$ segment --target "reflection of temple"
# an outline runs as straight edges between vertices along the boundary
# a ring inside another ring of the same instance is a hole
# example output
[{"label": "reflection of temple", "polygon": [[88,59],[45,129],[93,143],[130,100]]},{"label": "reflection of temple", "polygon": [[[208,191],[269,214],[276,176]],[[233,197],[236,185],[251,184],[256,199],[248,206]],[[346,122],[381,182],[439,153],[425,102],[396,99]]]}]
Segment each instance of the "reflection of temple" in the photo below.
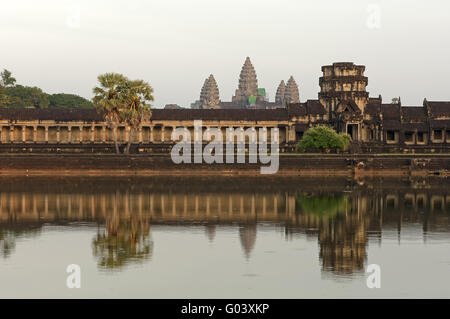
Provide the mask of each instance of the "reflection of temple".
[{"label": "reflection of temple", "polygon": [[[288,240],[300,236],[306,236],[318,241],[320,258],[324,272],[349,273],[362,270],[366,259],[368,242],[372,239],[379,242],[383,229],[395,229],[400,234],[405,223],[421,223],[425,241],[429,232],[442,232],[450,235],[450,194],[447,187],[431,187],[420,183],[401,187],[381,187],[377,188],[352,185],[350,193],[342,193],[343,186],[328,190],[316,181],[315,186],[299,184],[274,190],[263,185],[254,188],[250,185],[237,190],[234,184],[228,192],[225,187],[209,191],[180,191],[180,186],[166,186],[169,190],[136,191],[128,188],[117,190],[112,187],[103,192],[81,188],[70,191],[49,190],[26,193],[18,185],[16,190],[0,185],[0,246],[5,257],[14,250],[15,234],[23,234],[30,230],[34,233],[45,223],[54,224],[64,224],[68,222],[90,222],[102,225],[93,241],[93,250],[100,267],[110,268],[119,267],[129,262],[144,261],[150,258],[153,246],[150,236],[150,225],[157,226],[161,224],[181,225],[188,227],[204,223],[207,240],[213,241],[220,227],[227,225],[236,229],[245,257],[250,258],[257,241],[257,223],[261,222],[284,226]],[[190,190],[196,185],[189,185]]]},{"label": "reflection of temple", "polygon": [[250,257],[250,254],[254,247],[255,246],[257,229],[256,224],[252,224],[248,225],[243,225],[239,227],[239,233],[240,239],[244,252],[245,255],[247,259]]}]

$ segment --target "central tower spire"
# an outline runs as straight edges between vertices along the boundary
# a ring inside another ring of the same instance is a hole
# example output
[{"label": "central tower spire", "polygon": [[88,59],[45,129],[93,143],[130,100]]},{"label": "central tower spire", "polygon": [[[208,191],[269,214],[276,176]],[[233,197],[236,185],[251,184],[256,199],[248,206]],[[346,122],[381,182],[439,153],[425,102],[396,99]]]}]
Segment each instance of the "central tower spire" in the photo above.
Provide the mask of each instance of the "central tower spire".
[{"label": "central tower spire", "polygon": [[239,90],[246,95],[257,95],[257,89],[258,87],[256,73],[254,68],[251,62],[249,57],[247,57],[241,71],[239,81]]},{"label": "central tower spire", "polygon": [[242,103],[246,103],[250,100],[248,99],[253,96],[254,98],[258,97],[258,86],[256,73],[254,68],[251,62],[249,57],[247,57],[242,68],[239,79],[239,84],[235,94],[232,99],[233,102]]}]

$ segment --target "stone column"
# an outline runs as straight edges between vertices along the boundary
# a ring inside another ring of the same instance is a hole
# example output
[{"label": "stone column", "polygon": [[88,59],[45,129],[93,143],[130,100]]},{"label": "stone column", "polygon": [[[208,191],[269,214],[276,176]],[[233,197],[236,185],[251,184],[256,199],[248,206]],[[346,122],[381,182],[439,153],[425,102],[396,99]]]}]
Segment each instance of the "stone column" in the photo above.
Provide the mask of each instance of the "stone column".
[{"label": "stone column", "polygon": [[101,139],[102,143],[106,143],[106,127],[104,124],[102,127]]},{"label": "stone column", "polygon": [[154,138],[153,133],[154,126],[152,126],[154,125],[150,126],[150,142],[152,143],[154,142]]},{"label": "stone column", "polygon": [[49,128],[48,125],[45,125],[45,141],[47,144],[49,139],[48,138],[48,132]]},{"label": "stone column", "polygon": [[143,142],[143,138],[142,127],[141,125],[138,130],[138,142],[141,143]]},{"label": "stone column", "polygon": [[239,129],[240,127],[240,137],[241,138],[237,139],[245,144],[245,133],[244,135],[245,130],[244,126],[240,126]]},{"label": "stone column", "polygon": [[69,124],[68,129],[68,142],[69,144],[72,143],[72,128]]},{"label": "stone column", "polygon": [[224,140],[226,143],[231,142],[231,138],[230,140],[227,135],[228,130],[231,130],[232,128],[232,126],[229,126],[225,128],[225,136]]},{"label": "stone column", "polygon": [[125,142],[128,142],[130,132],[130,128],[127,126],[126,125],[124,130],[125,132]]},{"label": "stone column", "polygon": [[57,130],[56,135],[56,141],[58,145],[60,142],[60,128],[59,126],[55,129]]},{"label": "stone column", "polygon": [[165,129],[165,126],[161,126],[161,142],[164,142],[165,141],[165,137],[164,133]]},{"label": "stone column", "polygon": [[79,143],[83,143],[83,139],[84,131],[82,124],[81,126],[78,126],[78,129],[80,133],[79,132],[80,137],[79,139]]},{"label": "stone column", "polygon": [[37,141],[37,126],[34,126],[33,129],[33,142],[36,143]]},{"label": "stone column", "polygon": [[95,128],[97,128],[93,125],[92,124],[90,131],[91,131],[90,142],[93,143],[94,143],[95,139]]},{"label": "stone column", "polygon": [[21,139],[22,137],[22,142],[25,143],[26,141],[26,126],[22,126],[22,135]]},{"label": "stone column", "polygon": [[10,135],[10,141],[11,143],[15,143],[16,142],[15,137],[14,130],[14,126],[10,126],[9,137]]},{"label": "stone column", "polygon": [[252,138],[251,143],[257,143],[258,141],[258,134],[257,136],[258,132],[256,128],[254,127],[256,126],[251,126],[253,127],[251,128],[253,133],[251,134],[253,135]]}]

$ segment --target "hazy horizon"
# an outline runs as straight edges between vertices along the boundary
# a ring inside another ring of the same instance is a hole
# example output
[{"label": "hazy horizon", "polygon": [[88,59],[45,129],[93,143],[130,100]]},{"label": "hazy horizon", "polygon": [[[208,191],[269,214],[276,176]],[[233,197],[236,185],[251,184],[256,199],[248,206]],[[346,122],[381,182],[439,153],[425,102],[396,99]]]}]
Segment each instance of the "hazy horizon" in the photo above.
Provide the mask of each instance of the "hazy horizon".
[{"label": "hazy horizon", "polygon": [[186,107],[199,98],[200,90],[206,77],[213,73],[219,87],[221,101],[230,101],[238,85],[239,73],[246,57],[250,57],[257,74],[259,87],[265,88],[273,102],[278,84],[293,75],[299,87],[301,101],[317,99],[321,66],[336,62],[347,61],[365,65],[371,98],[381,94],[385,103],[400,95],[403,105],[421,105],[424,98],[431,100],[450,100],[448,74],[450,70],[450,2],[442,0],[420,1],[334,1],[330,0],[310,1],[281,0],[277,1],[232,0],[222,1],[174,1],[112,0],[86,1],[19,0],[0,3],[0,21],[2,40],[0,67],[11,71],[19,84],[39,87],[48,93],[73,93],[88,98],[92,97],[92,89],[97,83],[96,76],[106,72],[119,72],[131,78],[145,79],[155,90],[155,107],[162,107],[166,104],[177,104]]}]

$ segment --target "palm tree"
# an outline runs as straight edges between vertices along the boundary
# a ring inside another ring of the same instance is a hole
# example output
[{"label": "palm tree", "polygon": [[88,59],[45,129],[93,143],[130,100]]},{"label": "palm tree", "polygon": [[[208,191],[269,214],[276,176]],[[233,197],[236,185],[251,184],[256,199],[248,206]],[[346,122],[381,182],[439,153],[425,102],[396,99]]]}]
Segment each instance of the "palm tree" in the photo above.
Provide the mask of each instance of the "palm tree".
[{"label": "palm tree", "polygon": [[144,119],[149,119],[151,116],[151,105],[147,102],[154,101],[153,92],[153,88],[146,82],[142,80],[135,80],[133,81],[127,81],[123,89],[123,97],[125,101],[125,105],[121,112],[122,118],[130,127],[130,132],[126,150],[126,154],[129,154],[130,149],[134,134],[141,124]]},{"label": "palm tree", "polygon": [[128,80],[125,76],[117,73],[106,73],[98,76],[98,80],[101,86],[93,88],[94,97],[92,100],[97,110],[103,113],[106,121],[113,131],[113,135],[116,153],[119,154],[119,149],[117,139],[117,130],[118,124],[122,121],[121,116],[121,109],[123,105],[123,95],[121,92],[123,88]]}]

